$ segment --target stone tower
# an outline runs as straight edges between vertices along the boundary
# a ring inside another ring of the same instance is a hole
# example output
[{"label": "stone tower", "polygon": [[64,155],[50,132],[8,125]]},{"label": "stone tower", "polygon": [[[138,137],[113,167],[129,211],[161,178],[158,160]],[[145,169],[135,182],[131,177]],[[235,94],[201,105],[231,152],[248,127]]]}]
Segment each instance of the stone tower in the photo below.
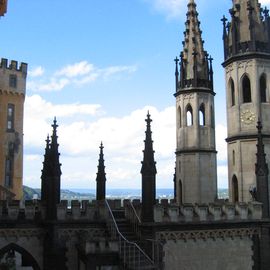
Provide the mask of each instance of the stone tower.
[{"label": "stone tower", "polygon": [[0,67],[0,128],[0,185],[0,199],[4,199],[8,197],[12,197],[17,199],[21,199],[23,194],[22,189],[23,167],[23,121],[24,105],[26,86],[27,64],[23,63],[18,67],[18,63],[16,61],[12,61],[9,65],[7,59],[2,59]]},{"label": "stone tower", "polygon": [[213,90],[213,80],[212,59],[204,49],[201,35],[200,24],[194,0],[190,0],[188,6],[186,29],[184,33],[183,50],[180,56],[180,73],[178,67],[179,59],[175,58],[176,66],[176,91],[175,95],[176,99],[177,138],[176,161],[176,195],[178,203],[202,203],[213,202],[217,195],[217,171],[216,160],[215,131],[214,98],[215,94]]},{"label": "stone tower", "polygon": [[257,0],[234,0],[232,9],[230,9],[231,20],[227,24],[227,19],[223,17],[224,62],[223,67],[225,68],[226,86],[227,123],[228,129],[227,140],[228,150],[228,170],[230,198],[231,201],[251,201],[251,196],[250,191],[256,187],[256,177],[254,167],[256,160],[256,145],[258,136],[256,126],[257,119],[260,119],[263,127],[262,135],[264,143],[266,156],[266,163],[270,164],[270,117],[270,94],[269,90],[270,78],[270,24],[269,11],[266,9],[263,10]]}]

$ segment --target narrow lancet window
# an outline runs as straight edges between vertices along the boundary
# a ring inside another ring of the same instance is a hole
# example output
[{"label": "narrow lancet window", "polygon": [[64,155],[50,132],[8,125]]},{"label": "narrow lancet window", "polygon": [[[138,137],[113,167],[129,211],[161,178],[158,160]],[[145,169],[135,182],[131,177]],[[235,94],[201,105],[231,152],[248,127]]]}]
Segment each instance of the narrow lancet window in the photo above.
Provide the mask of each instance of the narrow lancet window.
[{"label": "narrow lancet window", "polygon": [[192,126],[193,124],[193,110],[190,104],[189,106],[188,104],[186,112],[186,116],[187,126]]},{"label": "narrow lancet window", "polygon": [[177,120],[178,124],[178,127],[181,128],[182,126],[182,122],[181,111],[181,107],[179,107],[178,110],[178,122]]},{"label": "narrow lancet window", "polygon": [[246,74],[243,78],[242,83],[242,87],[243,99],[243,103],[250,103],[251,101],[251,90],[250,81],[247,75]]},{"label": "narrow lancet window", "polygon": [[235,89],[234,82],[231,78],[230,80],[230,84],[231,94],[231,106],[234,106],[235,104]]},{"label": "narrow lancet window", "polygon": [[232,188],[233,202],[237,202],[239,201],[239,197],[238,182],[237,177],[234,175],[232,179]]},{"label": "narrow lancet window", "polygon": [[201,104],[199,111],[199,125],[201,126],[205,126],[205,108],[204,104]]},{"label": "narrow lancet window", "polygon": [[267,99],[266,96],[266,79],[264,73],[260,78],[260,98],[261,102],[267,102],[266,99]]}]

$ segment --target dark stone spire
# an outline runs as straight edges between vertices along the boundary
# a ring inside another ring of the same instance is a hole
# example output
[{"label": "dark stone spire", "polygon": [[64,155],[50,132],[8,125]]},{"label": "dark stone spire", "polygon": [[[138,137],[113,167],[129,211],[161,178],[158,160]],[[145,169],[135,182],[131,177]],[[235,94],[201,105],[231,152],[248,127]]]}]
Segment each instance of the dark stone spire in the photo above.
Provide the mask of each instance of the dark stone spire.
[{"label": "dark stone spire", "polygon": [[194,0],[189,0],[188,6],[187,19],[185,25],[186,25],[186,29],[184,33],[183,50],[180,55],[180,85],[178,85],[176,92],[183,89],[193,87],[202,87],[211,88],[211,84],[209,80],[208,60],[207,53],[204,49],[204,42],[202,39],[202,32],[200,28],[200,22],[198,18],[198,13],[196,9],[196,4]]},{"label": "dark stone spire", "polygon": [[[225,61],[232,57],[237,56],[253,53],[263,53],[270,54],[270,21],[269,16],[267,12],[268,10],[263,11],[258,0],[233,0],[233,6],[230,10],[231,18],[231,22],[226,24],[227,19],[224,16],[222,20],[223,24],[223,29],[224,51]],[[263,12],[264,16],[262,16],[262,12]]]},{"label": "dark stone spire", "polygon": [[43,166],[41,178],[41,200],[44,201],[45,201],[48,196],[48,187],[47,178],[49,174],[49,170],[50,154],[50,143],[49,136],[48,134],[46,141],[46,146],[45,150]]},{"label": "dark stone spire", "polygon": [[145,148],[143,152],[144,154],[141,171],[142,177],[142,212],[141,217],[143,222],[154,222],[154,206],[156,198],[156,163],[154,159],[153,141],[152,140],[151,124],[152,120],[151,120],[149,112],[148,112],[146,121],[147,125],[146,131]]},{"label": "dark stone spire", "polygon": [[105,200],[106,196],[106,176],[104,162],[104,157],[103,150],[104,148],[102,143],[101,141],[100,150],[99,159],[98,170],[96,180],[97,184],[96,185],[96,200]]},{"label": "dark stone spire", "polygon": [[42,174],[41,178],[42,180],[42,189],[41,193],[42,199],[46,206],[46,214],[47,218],[52,220],[57,218],[57,205],[60,201],[60,193],[61,171],[61,165],[59,161],[59,157],[60,155],[58,150],[57,133],[57,129],[58,125],[56,123],[56,119],[54,119],[53,128],[53,132],[51,138],[51,144],[47,136],[45,154],[44,158]]},{"label": "dark stone spire", "polygon": [[257,161],[255,165],[256,181],[257,188],[256,191],[256,200],[263,203],[263,216],[264,218],[269,217],[269,199],[268,178],[269,172],[268,168],[268,164],[266,162],[266,155],[264,149],[263,139],[262,134],[262,126],[260,120],[259,120],[257,124],[258,134],[257,151],[256,155],[257,157]]}]

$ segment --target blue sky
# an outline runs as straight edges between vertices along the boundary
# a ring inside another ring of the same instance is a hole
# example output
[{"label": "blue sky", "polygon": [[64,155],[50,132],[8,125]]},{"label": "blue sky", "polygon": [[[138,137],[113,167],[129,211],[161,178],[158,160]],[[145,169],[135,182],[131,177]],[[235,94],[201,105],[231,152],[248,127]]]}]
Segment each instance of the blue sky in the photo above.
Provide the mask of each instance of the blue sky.
[{"label": "blue sky", "polygon": [[[104,141],[105,161],[107,176],[107,186],[111,188],[140,188],[141,179],[140,174],[145,126],[144,121],[148,108],[153,118],[153,138],[158,171],[157,180],[157,187],[171,187],[174,167],[175,134],[174,59],[182,49],[182,44],[187,0],[82,0],[78,1],[64,0],[9,0],[8,13],[0,20],[1,42],[1,57],[27,62],[29,66],[25,106],[24,141],[24,184],[34,187],[40,187],[40,174],[46,137],[51,131],[50,125],[55,115],[59,121],[59,138],[63,176],[62,181],[62,188],[95,188],[95,180],[100,141]],[[205,48],[214,58],[216,102],[216,114],[219,187],[227,187],[226,170],[226,146],[224,142],[226,134],[226,124],[224,74],[221,64],[223,59],[222,26],[220,19],[224,14],[228,16],[231,0],[197,0],[198,8]]]}]

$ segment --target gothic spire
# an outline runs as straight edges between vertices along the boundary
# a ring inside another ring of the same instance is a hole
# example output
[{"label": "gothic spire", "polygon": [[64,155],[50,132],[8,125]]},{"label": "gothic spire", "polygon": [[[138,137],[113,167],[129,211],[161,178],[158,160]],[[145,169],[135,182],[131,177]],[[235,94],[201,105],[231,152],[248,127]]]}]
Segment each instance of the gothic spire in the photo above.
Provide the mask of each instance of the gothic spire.
[{"label": "gothic spire", "polygon": [[44,201],[45,201],[48,195],[48,190],[47,176],[49,175],[49,171],[50,155],[50,144],[49,135],[47,135],[47,139],[45,140],[46,142],[46,146],[45,150],[43,166],[41,178],[41,200]]},{"label": "gothic spire", "polygon": [[211,88],[211,84],[209,82],[210,79],[208,67],[208,55],[203,46],[204,42],[202,39],[202,32],[200,28],[200,22],[198,18],[198,13],[196,9],[196,4],[194,0],[189,0],[188,6],[187,19],[185,25],[186,25],[186,29],[184,33],[183,50],[180,55],[181,60],[180,67],[180,73],[181,75],[179,89],[190,87],[202,86]]},{"label": "gothic spire", "polygon": [[225,60],[235,55],[246,53],[255,52],[270,53],[269,36],[270,38],[270,21],[267,8],[264,12],[261,8],[261,4],[256,0],[233,0],[233,6],[230,10],[231,20],[227,25],[225,17],[222,19],[224,32],[223,35],[224,42]]},{"label": "gothic spire", "polygon": [[256,155],[257,157],[257,161],[255,167],[256,179],[256,183],[257,187],[256,190],[255,199],[263,203],[263,217],[269,217],[269,198],[268,177],[269,173],[268,166],[266,162],[266,155],[264,149],[263,139],[262,132],[262,125],[260,120],[258,120],[257,126],[258,132],[257,151]]},{"label": "gothic spire", "polygon": [[97,184],[96,193],[96,200],[104,200],[106,196],[106,188],[105,184],[106,180],[106,176],[104,162],[104,156],[103,152],[104,146],[103,148],[103,144],[101,141],[100,150],[99,159],[97,176],[96,179]]},{"label": "gothic spire", "polygon": [[58,145],[57,127],[58,127],[57,122],[55,117],[52,125],[53,131],[51,138],[51,161],[53,172],[58,176],[62,175],[61,174],[61,165],[59,161],[59,157],[60,155],[58,150],[59,144]]},{"label": "gothic spire", "polygon": [[145,145],[145,150],[143,151],[144,155],[142,163],[141,173],[144,174],[148,174],[153,175],[151,174],[156,174],[156,163],[154,159],[154,154],[153,145],[151,128],[151,124],[152,120],[151,120],[149,112],[148,112],[146,121],[147,125],[146,132],[145,131],[146,137],[145,141],[144,139]]}]

